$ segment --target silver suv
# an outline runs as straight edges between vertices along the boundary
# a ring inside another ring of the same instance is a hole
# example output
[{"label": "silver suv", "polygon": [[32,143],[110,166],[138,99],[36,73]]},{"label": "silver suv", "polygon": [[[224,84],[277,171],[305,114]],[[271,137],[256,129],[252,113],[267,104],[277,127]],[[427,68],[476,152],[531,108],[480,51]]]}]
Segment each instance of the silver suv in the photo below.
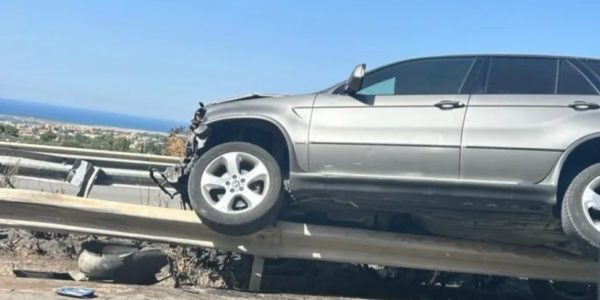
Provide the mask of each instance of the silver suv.
[{"label": "silver suv", "polygon": [[347,81],[320,92],[294,96],[250,95],[200,107],[193,120],[187,156],[181,165],[165,174],[207,226],[222,234],[239,235],[250,234],[272,223],[278,216],[284,219],[489,241],[567,247],[577,244],[592,250],[600,245],[600,61],[585,58],[511,55],[464,55],[413,59],[388,65],[366,73],[364,65],[356,66]]}]

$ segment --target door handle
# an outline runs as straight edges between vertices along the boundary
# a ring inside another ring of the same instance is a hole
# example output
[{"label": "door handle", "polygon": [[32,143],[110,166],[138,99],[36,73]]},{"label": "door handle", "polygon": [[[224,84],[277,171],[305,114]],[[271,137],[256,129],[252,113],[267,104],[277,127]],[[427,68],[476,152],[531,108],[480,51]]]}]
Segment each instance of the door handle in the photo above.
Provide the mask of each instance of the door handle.
[{"label": "door handle", "polygon": [[451,100],[443,100],[439,102],[433,105],[443,110],[453,109],[456,108],[460,108],[465,106],[462,102]]},{"label": "door handle", "polygon": [[578,111],[592,110],[599,109],[600,109],[600,105],[596,103],[592,103],[583,101],[576,101],[568,106]]}]

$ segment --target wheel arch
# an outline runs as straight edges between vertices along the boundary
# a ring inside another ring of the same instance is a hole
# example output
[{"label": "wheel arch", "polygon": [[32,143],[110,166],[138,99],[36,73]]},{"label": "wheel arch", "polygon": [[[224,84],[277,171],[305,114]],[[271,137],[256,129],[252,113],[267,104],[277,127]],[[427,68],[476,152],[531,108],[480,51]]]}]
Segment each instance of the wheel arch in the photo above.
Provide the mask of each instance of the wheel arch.
[{"label": "wheel arch", "polygon": [[[261,127],[265,126],[270,129],[279,134],[279,135],[285,142],[286,159],[288,173],[298,170],[298,166],[292,141],[290,137],[289,133],[281,123],[274,119],[269,117],[256,115],[252,116],[246,115],[236,115],[234,116],[229,116],[216,118],[209,121],[205,124],[212,129],[217,128],[220,126],[234,126],[242,124],[251,126],[252,127]],[[209,134],[207,142],[210,140],[213,133]],[[210,148],[216,145],[208,143]]]},{"label": "wheel arch", "polygon": [[556,187],[557,191],[557,213],[560,209],[564,194],[569,185],[578,173],[592,164],[600,162],[600,133],[594,133],[581,138],[572,143],[563,153],[555,165],[552,171],[544,182],[549,183]]}]

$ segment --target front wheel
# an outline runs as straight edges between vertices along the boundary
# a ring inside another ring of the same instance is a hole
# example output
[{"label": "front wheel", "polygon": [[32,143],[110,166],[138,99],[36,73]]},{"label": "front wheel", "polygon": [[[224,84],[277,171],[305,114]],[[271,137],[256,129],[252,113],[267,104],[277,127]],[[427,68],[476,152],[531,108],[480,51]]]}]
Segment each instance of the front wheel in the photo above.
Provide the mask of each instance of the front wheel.
[{"label": "front wheel", "polygon": [[283,200],[281,194],[282,180],[280,168],[276,160],[265,150],[253,144],[242,142],[231,142],[216,146],[205,153],[197,160],[192,168],[188,183],[188,190],[192,206],[197,214],[206,226],[221,234],[239,236],[253,233],[273,223],[281,209]]}]

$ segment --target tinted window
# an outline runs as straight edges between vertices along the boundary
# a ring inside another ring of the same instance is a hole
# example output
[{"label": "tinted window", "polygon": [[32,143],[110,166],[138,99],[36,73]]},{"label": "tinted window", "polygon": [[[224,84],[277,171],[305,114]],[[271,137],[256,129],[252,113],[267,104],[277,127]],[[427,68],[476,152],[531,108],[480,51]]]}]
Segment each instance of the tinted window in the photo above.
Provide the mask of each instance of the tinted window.
[{"label": "tinted window", "polygon": [[403,95],[412,94],[416,95],[423,94],[456,94],[458,93],[472,63],[475,58],[464,57],[459,58],[443,58],[416,60],[404,62],[379,70],[366,74],[363,83],[363,89],[358,92],[358,94],[365,95]]},{"label": "tinted window", "polygon": [[561,60],[559,70],[558,91],[557,89],[558,94],[582,94],[586,95],[591,94],[596,94],[595,90],[582,73],[578,70],[570,63],[564,60]]},{"label": "tinted window", "polygon": [[491,94],[554,94],[556,86],[557,59],[535,58],[523,58],[495,57],[491,59],[487,82],[486,93]]},{"label": "tinted window", "polygon": [[600,79],[600,61],[592,60],[586,60],[584,61],[587,66],[592,69],[592,70]]}]

